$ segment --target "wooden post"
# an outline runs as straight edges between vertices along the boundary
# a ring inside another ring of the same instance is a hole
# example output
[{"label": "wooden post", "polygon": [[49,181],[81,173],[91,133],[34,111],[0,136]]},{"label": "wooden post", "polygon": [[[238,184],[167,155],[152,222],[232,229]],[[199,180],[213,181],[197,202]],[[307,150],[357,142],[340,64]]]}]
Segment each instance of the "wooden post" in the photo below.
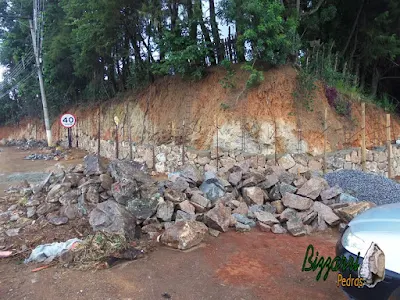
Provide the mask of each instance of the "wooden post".
[{"label": "wooden post", "polygon": [[118,159],[119,153],[119,146],[118,131],[118,126],[119,128],[118,124],[116,124],[115,129],[116,130],[115,133],[115,143],[116,143],[115,147],[116,155],[116,159]]},{"label": "wooden post", "polygon": [[365,103],[362,103],[362,117],[361,124],[362,134],[361,153],[362,170],[365,172],[366,170],[366,139],[365,120]]},{"label": "wooden post", "polygon": [[327,128],[328,130],[327,119],[328,110],[329,109],[325,108],[324,117],[324,140],[323,161],[323,173],[326,174],[327,168],[326,150],[327,140]]},{"label": "wooden post", "polygon": [[183,120],[183,127],[182,131],[183,129],[182,138],[182,165],[186,164],[185,163],[185,120]]},{"label": "wooden post", "polygon": [[277,124],[275,116],[274,118],[274,138],[275,148],[274,157],[276,167],[278,165],[277,152]]},{"label": "wooden post", "polygon": [[389,179],[392,178],[392,154],[391,139],[391,135],[390,118],[390,114],[386,114],[386,125],[387,143],[388,162],[388,177]]},{"label": "wooden post", "polygon": [[219,135],[218,120],[218,116],[216,116],[216,127],[217,131],[216,136],[216,155],[217,171],[219,171],[219,145],[218,147],[219,143]]}]

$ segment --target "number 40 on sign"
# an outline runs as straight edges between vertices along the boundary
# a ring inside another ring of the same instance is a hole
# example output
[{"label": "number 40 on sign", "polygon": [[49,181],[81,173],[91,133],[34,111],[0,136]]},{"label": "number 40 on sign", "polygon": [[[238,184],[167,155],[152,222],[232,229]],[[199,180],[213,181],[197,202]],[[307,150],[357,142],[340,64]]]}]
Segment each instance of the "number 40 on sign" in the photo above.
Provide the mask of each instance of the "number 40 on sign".
[{"label": "number 40 on sign", "polygon": [[63,127],[64,126],[66,128],[72,128],[76,123],[76,119],[74,115],[70,114],[63,114],[60,120]]}]

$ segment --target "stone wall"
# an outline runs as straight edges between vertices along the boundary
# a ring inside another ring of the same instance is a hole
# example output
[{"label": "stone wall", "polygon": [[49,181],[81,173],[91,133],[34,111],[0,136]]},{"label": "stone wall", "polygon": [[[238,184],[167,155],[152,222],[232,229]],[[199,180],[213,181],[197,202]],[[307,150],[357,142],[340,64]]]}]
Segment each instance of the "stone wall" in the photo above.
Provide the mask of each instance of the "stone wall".
[{"label": "stone wall", "polygon": [[[160,173],[175,172],[182,164],[182,146],[173,144],[164,145],[156,145],[153,153],[153,146],[146,144],[141,145],[133,144],[132,148],[133,156],[133,160],[140,162],[145,162],[149,168],[153,168],[156,172]],[[246,164],[255,169],[259,169],[275,164],[275,159],[274,155],[268,155],[253,153],[242,153],[236,150],[224,151],[223,146],[218,149],[219,172],[223,173],[236,164]],[[321,172],[323,167],[323,160],[322,156],[313,156],[304,154],[286,154],[278,156],[278,164],[291,172],[303,174],[308,171],[314,171]],[[361,148],[354,148],[327,154],[327,172],[343,169],[350,169],[361,170]],[[217,153],[216,149],[199,151],[185,148],[185,162],[189,161],[208,170],[216,171],[217,167]],[[368,172],[377,174],[387,176],[388,172],[387,153],[385,147],[381,147],[374,150],[367,150],[366,155],[366,167]],[[84,135],[79,138],[79,147],[93,153],[97,153],[97,140]],[[392,145],[392,151],[393,155],[392,164],[393,176],[400,176],[400,147],[397,145]],[[101,140],[101,156],[109,158],[115,158],[115,142]],[[129,158],[130,153],[129,142],[120,142],[119,149],[119,158]],[[63,141],[64,146],[67,141]]]}]

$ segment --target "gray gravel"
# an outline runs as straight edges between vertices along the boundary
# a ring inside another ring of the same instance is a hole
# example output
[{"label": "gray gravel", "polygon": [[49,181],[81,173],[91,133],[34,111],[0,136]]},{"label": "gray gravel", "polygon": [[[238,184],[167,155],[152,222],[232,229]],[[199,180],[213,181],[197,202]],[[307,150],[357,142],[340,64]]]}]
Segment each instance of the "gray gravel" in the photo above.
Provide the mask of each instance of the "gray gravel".
[{"label": "gray gravel", "polygon": [[32,172],[28,173],[16,173],[10,174],[4,175],[6,174],[0,174],[0,184],[3,183],[22,181],[27,180],[28,182],[35,183],[43,181],[49,174],[48,173],[36,172]]},{"label": "gray gravel", "polygon": [[362,201],[370,201],[378,205],[400,202],[400,185],[394,181],[382,176],[355,170],[341,170],[329,173],[324,176],[330,186],[338,185],[340,187],[346,192]]}]

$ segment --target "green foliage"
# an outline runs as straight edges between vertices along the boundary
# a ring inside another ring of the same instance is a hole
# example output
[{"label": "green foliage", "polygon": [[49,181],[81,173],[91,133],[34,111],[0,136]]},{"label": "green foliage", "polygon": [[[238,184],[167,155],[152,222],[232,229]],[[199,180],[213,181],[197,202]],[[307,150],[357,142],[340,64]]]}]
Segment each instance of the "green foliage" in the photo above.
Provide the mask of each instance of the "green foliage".
[{"label": "green foliage", "polygon": [[223,109],[225,111],[229,109],[231,107],[229,105],[225,103],[221,103],[220,105],[221,109]]},{"label": "green foliage", "polygon": [[395,112],[398,105],[398,102],[396,105],[393,100],[391,100],[389,95],[385,94],[382,95],[380,99],[377,100],[377,104],[388,113],[393,113]]},{"label": "green foliage", "polygon": [[224,59],[221,63],[222,67],[223,66],[227,73],[220,82],[221,85],[226,89],[232,89],[236,87],[235,78],[236,73],[233,69],[232,67],[232,63],[228,60]]},{"label": "green foliage", "polygon": [[246,89],[250,89],[259,85],[264,79],[264,77],[263,72],[256,69],[255,69],[253,64],[247,63],[242,66],[242,69],[250,73],[249,78],[246,83]]},{"label": "green foliage", "polygon": [[297,78],[296,85],[296,89],[293,94],[295,101],[297,101],[301,102],[305,106],[307,110],[312,111],[313,111],[313,105],[314,101],[315,91],[317,87],[315,84],[316,79],[313,74],[309,73],[304,70],[301,70],[298,74],[296,80]]}]

